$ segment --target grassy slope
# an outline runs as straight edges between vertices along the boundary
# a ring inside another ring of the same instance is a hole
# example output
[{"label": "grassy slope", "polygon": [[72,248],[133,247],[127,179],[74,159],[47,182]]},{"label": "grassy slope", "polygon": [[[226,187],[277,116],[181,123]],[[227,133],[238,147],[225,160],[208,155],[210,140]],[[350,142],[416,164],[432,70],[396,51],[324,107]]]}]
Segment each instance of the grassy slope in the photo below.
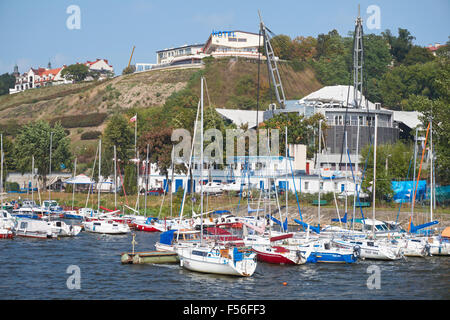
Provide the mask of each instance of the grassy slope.
[{"label": "grassy slope", "polygon": [[[238,108],[243,107],[235,102],[244,100],[248,108],[254,108],[256,100],[256,91],[258,64],[254,61],[237,60],[224,58],[207,63],[205,69],[176,69],[151,71],[121,76],[104,81],[62,85],[29,90],[17,94],[0,96],[0,130],[4,131],[1,124],[10,123],[24,124],[39,119],[50,120],[59,116],[76,115],[99,112],[111,114],[116,111],[122,111],[132,108],[149,108],[164,105],[166,100],[171,94],[184,88],[189,85],[194,92],[200,94],[200,81],[196,81],[200,73],[206,77],[209,99],[214,106],[222,108]],[[287,99],[297,99],[318,89],[322,86],[315,77],[314,72],[308,67],[300,71],[294,71],[288,64],[281,64],[279,67]],[[103,131],[107,122],[95,127],[75,128],[69,128],[72,152],[78,155],[88,148],[95,150],[96,140],[79,140],[83,132],[96,130]],[[266,63],[262,61],[260,67],[261,103],[261,109],[266,109],[269,102],[268,75]],[[246,79],[244,85],[238,84]]]}]

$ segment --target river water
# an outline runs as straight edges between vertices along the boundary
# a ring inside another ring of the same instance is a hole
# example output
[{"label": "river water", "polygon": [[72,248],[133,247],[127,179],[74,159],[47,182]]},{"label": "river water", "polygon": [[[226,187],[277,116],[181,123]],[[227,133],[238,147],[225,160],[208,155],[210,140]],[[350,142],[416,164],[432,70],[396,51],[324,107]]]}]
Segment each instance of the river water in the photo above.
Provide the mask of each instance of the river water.
[{"label": "river water", "polygon": [[[338,264],[308,264],[297,266],[274,265],[259,263],[253,277],[244,278],[196,273],[183,269],[178,264],[166,265],[121,265],[120,252],[131,251],[132,234],[116,236],[91,234],[82,231],[77,237],[48,240],[18,238],[0,241],[0,283],[1,299],[15,300],[32,299],[46,300],[61,299],[89,300],[93,299],[108,300],[112,299],[165,300],[191,299],[212,300],[307,300],[326,299],[363,300],[419,299],[446,300],[450,298],[450,257],[408,258],[404,260],[389,262],[368,260],[346,265]],[[154,244],[160,238],[158,233],[136,232],[136,251],[147,251],[154,250]],[[80,288],[69,289],[74,272],[71,266],[78,266],[80,278]],[[369,278],[373,275],[372,265],[379,266],[380,284],[378,289],[367,285],[375,283]]]}]

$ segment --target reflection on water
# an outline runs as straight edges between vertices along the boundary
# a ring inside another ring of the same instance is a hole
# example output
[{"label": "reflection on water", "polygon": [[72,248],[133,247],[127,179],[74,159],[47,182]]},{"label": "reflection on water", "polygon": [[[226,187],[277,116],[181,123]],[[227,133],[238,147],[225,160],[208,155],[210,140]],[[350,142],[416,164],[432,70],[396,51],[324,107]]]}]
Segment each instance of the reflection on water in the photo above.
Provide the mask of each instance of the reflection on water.
[{"label": "reflection on water", "polygon": [[[449,273],[450,261],[447,257],[410,258],[398,261],[373,261],[367,260],[348,265],[334,264],[308,264],[297,266],[274,265],[259,263],[254,275],[248,278],[197,273],[186,270],[176,264],[156,265],[121,265],[119,253],[131,251],[131,235],[113,236],[102,236],[82,232],[78,237],[55,240],[24,239],[4,240],[0,241],[0,264],[2,268],[0,275],[0,291],[9,293],[0,297],[3,299],[195,299],[229,299],[233,300],[268,299],[292,300],[297,299],[450,299],[450,278]],[[136,232],[136,251],[144,251],[155,250],[154,245],[160,234]],[[366,285],[369,274],[366,269],[372,264],[380,267],[381,275],[381,290],[369,290]],[[68,290],[66,283],[69,276],[66,269],[71,265],[79,266],[81,274],[81,290]]]}]

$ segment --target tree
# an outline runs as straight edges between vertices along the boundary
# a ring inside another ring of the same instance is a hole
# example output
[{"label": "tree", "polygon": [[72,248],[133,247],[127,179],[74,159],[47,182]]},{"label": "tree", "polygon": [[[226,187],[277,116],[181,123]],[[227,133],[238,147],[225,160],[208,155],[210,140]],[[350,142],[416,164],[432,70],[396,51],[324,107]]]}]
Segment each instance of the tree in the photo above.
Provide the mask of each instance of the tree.
[{"label": "tree", "polygon": [[90,74],[89,69],[86,65],[82,64],[72,64],[65,68],[61,71],[61,76],[64,77],[69,80],[73,80],[74,82],[78,82],[82,81]]},{"label": "tree", "polygon": [[161,127],[152,129],[152,131],[146,132],[140,137],[139,142],[139,151],[141,155],[146,155],[147,149],[147,144],[149,147],[149,159],[151,163],[156,163],[161,174],[166,176],[168,180],[168,171],[172,163],[171,159],[172,147],[172,143],[171,138],[173,129],[169,127],[162,123]]},{"label": "tree", "polygon": [[[303,115],[299,115],[296,113],[280,113],[262,123],[260,127],[262,129],[279,129],[280,149],[280,153],[285,154],[285,127],[288,127],[288,144],[303,144],[308,146],[308,157],[312,157],[317,150],[314,146],[318,145],[317,141],[314,142],[315,133],[318,129],[320,120],[325,120],[325,118],[322,114],[318,113],[306,119]],[[322,132],[325,132],[327,127],[326,122],[322,122]]]},{"label": "tree", "polygon": [[21,132],[17,137],[15,143],[15,149],[16,167],[22,174],[27,171],[31,171],[31,160],[33,155],[35,160],[35,167],[46,182],[46,177],[49,172],[50,158],[50,141],[52,146],[51,159],[52,171],[61,170],[61,167],[72,168],[72,155],[69,148],[69,140],[62,126],[58,122],[52,128],[49,123],[43,120],[39,120],[24,126]]},{"label": "tree", "polygon": [[419,111],[424,115],[421,118],[423,128],[427,127],[430,120],[433,120],[433,149],[436,154],[436,158],[435,162],[436,168],[436,177],[440,180],[441,184],[446,184],[450,183],[450,64],[448,58],[443,58],[438,62],[439,68],[435,81],[435,85],[437,93],[437,98],[431,99],[425,96],[415,95],[410,96],[408,102],[413,109]]},{"label": "tree", "polygon": [[15,84],[15,76],[11,74],[5,73],[1,75],[0,76],[0,95],[9,94],[9,90],[10,88],[14,88]]},{"label": "tree", "polygon": [[305,61],[309,59],[312,59],[317,53],[317,39],[314,39],[316,38],[310,36],[305,38],[306,37],[299,36],[299,37],[294,38],[292,47],[293,53],[293,58],[298,60]]},{"label": "tree", "polygon": [[413,46],[408,53],[405,58],[403,62],[406,65],[411,65],[419,63],[425,63],[434,60],[434,56],[433,55],[428,49],[418,46]]},{"label": "tree", "polygon": [[136,71],[136,67],[134,65],[130,65],[130,66],[125,67],[122,72],[122,75],[130,74],[135,72]]},{"label": "tree", "polygon": [[290,37],[286,35],[277,35],[270,40],[274,54],[279,57],[279,58],[284,60],[288,60],[292,58],[292,42]]},{"label": "tree", "polygon": [[[125,165],[131,157],[134,157],[134,131],[130,122],[123,114],[115,113],[108,122],[103,134],[102,138],[105,151],[105,159],[113,159],[113,154],[114,146],[116,146],[116,152],[118,160]],[[112,171],[112,162],[107,160],[104,172],[109,173]],[[102,166],[102,172],[103,170],[103,164]]]},{"label": "tree", "polygon": [[411,41],[415,39],[407,29],[398,28],[398,37],[393,36],[390,30],[388,28],[385,32],[381,32],[383,36],[390,45],[390,51],[392,55],[395,59],[397,63],[402,63],[413,45]]},{"label": "tree", "polygon": [[[409,179],[411,179],[413,170],[412,164],[410,165],[413,155],[412,147],[404,144],[398,140],[395,144],[377,145],[377,152],[376,185],[376,198],[379,200],[390,200],[393,196],[393,192],[391,182],[393,180],[404,180],[407,178],[409,170]],[[374,164],[373,160],[374,150],[373,146],[368,145],[362,149],[361,155],[363,164],[367,162],[367,166],[364,180],[362,184],[362,188],[372,193],[373,179],[373,170]]]}]

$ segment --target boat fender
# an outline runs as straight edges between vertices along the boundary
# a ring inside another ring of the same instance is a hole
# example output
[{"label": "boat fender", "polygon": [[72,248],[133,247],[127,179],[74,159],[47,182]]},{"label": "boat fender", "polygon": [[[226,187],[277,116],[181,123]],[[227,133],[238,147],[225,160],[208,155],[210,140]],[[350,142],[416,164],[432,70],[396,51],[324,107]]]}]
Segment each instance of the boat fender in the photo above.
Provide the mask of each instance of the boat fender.
[{"label": "boat fender", "polygon": [[353,254],[355,258],[359,258],[361,255],[361,247],[359,245],[355,245],[357,246],[354,246],[353,250]]},{"label": "boat fender", "polygon": [[431,250],[430,252],[431,247],[429,243],[426,243],[425,248],[424,246],[424,251],[426,256],[431,256]]}]

